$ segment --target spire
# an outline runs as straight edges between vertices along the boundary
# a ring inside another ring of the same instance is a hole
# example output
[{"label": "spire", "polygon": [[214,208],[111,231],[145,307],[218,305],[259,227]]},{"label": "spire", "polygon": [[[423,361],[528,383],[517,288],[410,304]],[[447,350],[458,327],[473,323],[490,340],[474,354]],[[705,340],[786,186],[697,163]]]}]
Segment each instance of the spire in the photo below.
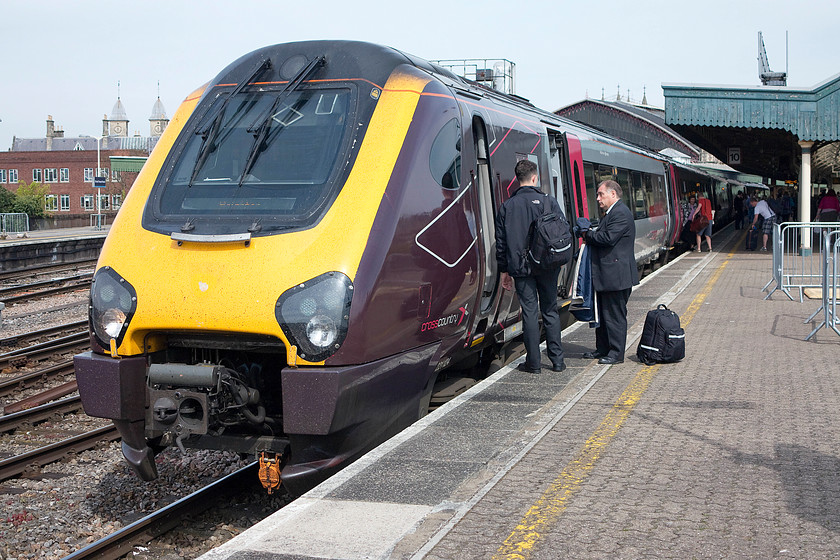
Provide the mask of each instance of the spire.
[{"label": "spire", "polygon": [[621,101],[620,89],[620,85],[621,84],[617,85],[617,90],[616,101]]},{"label": "spire", "polygon": [[649,105],[648,104],[646,96],[646,86],[643,86],[643,96],[641,104],[645,106]]}]

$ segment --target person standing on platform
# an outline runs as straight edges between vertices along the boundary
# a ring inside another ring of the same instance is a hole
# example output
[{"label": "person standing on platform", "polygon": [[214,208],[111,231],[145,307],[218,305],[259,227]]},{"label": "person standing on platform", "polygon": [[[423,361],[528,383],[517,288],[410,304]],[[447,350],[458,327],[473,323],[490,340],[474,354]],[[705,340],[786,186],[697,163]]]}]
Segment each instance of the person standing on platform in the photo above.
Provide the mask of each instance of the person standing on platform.
[{"label": "person standing on platform", "polygon": [[733,200],[733,207],[735,218],[735,229],[739,230],[743,227],[744,213],[744,196],[743,191],[739,191]]},{"label": "person standing on platform", "polygon": [[600,314],[600,322],[596,330],[596,348],[594,352],[586,352],[583,357],[589,359],[598,359],[600,364],[615,364],[624,362],[627,328],[627,303],[633,287],[639,283],[638,271],[634,257],[635,227],[632,211],[621,201],[622,188],[616,181],[608,180],[599,184],[596,194],[598,205],[606,213],[596,228],[582,231],[584,240],[591,251],[591,274]]},{"label": "person standing on platform", "polygon": [[711,207],[711,202],[708,198],[700,197],[697,205],[693,213],[690,217],[691,221],[699,214],[703,215],[708,221],[707,225],[702,229],[696,232],[696,252],[701,252],[702,239],[705,237],[708,247],[710,253],[712,251],[711,240],[713,221],[713,213]]},{"label": "person standing on platform", "polygon": [[768,239],[773,229],[774,223],[775,225],[776,215],[771,209],[766,200],[758,201],[756,197],[752,197],[750,204],[752,205],[754,212],[754,217],[751,225],[755,230],[760,215],[764,219],[762,227],[763,235],[763,246],[761,251],[767,251],[767,247]]},{"label": "person standing on platform", "polygon": [[815,217],[815,221],[824,222],[836,222],[840,213],[840,202],[834,190],[830,188],[820,200]]},{"label": "person standing on platform", "polygon": [[563,213],[556,199],[541,192],[537,186],[538,166],[530,160],[519,160],[514,171],[520,186],[499,210],[496,221],[496,255],[503,288],[509,290],[515,287],[522,311],[523,335],[526,351],[526,361],[518,366],[518,370],[533,373],[541,373],[541,365],[539,313],[542,314],[548,356],[552,363],[552,371],[563,372],[566,368],[561,340],[561,325],[557,302],[557,290],[560,267],[547,271],[533,270],[527,255],[532,224],[544,213],[544,205],[549,205],[545,212]]}]

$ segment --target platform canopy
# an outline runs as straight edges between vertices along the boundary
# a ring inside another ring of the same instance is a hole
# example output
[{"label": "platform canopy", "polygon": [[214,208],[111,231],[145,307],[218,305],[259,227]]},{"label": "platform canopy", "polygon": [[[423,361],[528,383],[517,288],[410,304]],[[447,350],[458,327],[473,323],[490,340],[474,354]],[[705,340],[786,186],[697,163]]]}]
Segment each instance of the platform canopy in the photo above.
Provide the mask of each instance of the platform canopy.
[{"label": "platform canopy", "polygon": [[832,178],[840,178],[840,73],[822,83],[807,89],[784,86],[728,86],[685,84],[663,84],[665,103],[665,122],[682,135],[738,170],[778,180],[798,179],[803,142],[813,142],[810,152],[814,183],[832,184]]}]

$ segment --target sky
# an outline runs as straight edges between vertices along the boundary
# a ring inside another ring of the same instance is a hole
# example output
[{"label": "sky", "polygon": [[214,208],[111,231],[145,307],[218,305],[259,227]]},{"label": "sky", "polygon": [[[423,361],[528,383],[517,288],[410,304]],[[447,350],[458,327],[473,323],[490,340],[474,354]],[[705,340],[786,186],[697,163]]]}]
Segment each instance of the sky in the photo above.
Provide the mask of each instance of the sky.
[{"label": "sky", "polygon": [[789,0],[576,0],[532,0],[525,2],[490,0],[424,0],[420,2],[323,0],[300,2],[257,0],[140,0],[1,0],[0,5],[0,59],[4,82],[0,86],[0,150],[9,150],[13,138],[44,138],[48,114],[68,137],[101,134],[103,114],[110,115],[119,94],[128,116],[130,133],[149,134],[149,117],[158,94],[170,119],[183,99],[237,58],[263,46],[294,41],[320,39],[360,40],[386,45],[428,60],[482,58],[511,60],[516,66],[516,93],[550,112],[588,97],[614,99],[616,94],[663,107],[662,83],[683,83],[758,86],[758,32],[762,31],[771,69],[789,72],[788,85],[809,88],[840,73],[840,50],[836,46],[840,4],[833,0],[800,3]]}]

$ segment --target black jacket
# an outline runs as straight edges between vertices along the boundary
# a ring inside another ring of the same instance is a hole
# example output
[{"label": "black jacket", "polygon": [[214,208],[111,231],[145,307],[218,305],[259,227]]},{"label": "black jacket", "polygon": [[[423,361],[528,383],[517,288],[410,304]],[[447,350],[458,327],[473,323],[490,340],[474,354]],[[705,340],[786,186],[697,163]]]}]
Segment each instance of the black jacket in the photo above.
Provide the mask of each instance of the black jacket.
[{"label": "black jacket", "polygon": [[552,196],[546,195],[535,187],[525,186],[518,189],[501,207],[496,218],[496,257],[498,264],[499,272],[506,272],[513,277],[524,277],[529,276],[531,272],[527,257],[530,229],[533,222],[543,214],[544,204],[549,203],[548,212],[557,212],[564,215],[557,200]]},{"label": "black jacket", "polygon": [[585,235],[584,240],[591,249],[591,261],[593,286],[596,291],[615,291],[627,289],[639,283],[638,274],[634,253],[635,237],[635,225],[633,215],[627,206],[620,199],[600,222],[596,230],[589,230]]}]

